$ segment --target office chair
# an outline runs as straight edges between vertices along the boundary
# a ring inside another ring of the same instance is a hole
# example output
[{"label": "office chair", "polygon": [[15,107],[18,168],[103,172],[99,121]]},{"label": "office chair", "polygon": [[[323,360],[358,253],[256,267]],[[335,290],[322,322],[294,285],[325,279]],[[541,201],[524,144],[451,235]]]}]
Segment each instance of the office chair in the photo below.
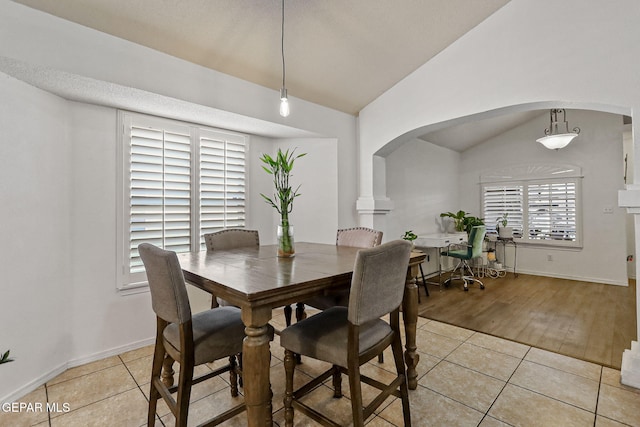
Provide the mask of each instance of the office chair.
[{"label": "office chair", "polygon": [[[295,408],[324,426],[335,426],[340,425],[305,404],[303,396],[313,391],[329,377],[333,377],[334,397],[342,397],[341,382],[343,372],[348,375],[351,401],[353,426],[363,426],[366,419],[391,395],[401,398],[405,426],[411,426],[409,402],[399,323],[399,313],[404,293],[406,273],[411,251],[411,243],[401,240],[397,240],[376,247],[359,250],[355,261],[348,307],[332,307],[283,330],[280,339],[281,346],[285,348],[285,364],[286,384],[284,401],[285,411],[285,427],[293,426]],[[392,347],[396,370],[396,376],[390,384],[384,384],[361,374],[360,367],[390,346]],[[295,353],[330,363],[334,366],[294,392]],[[380,393],[367,406],[363,406],[361,381],[378,389]],[[380,318],[389,314],[389,323]]]},{"label": "office chair", "polygon": [[[470,230],[468,241],[464,246],[460,244],[455,244],[448,247],[446,251],[441,252],[441,255],[458,259],[458,263],[451,272],[449,277],[444,282],[444,286],[449,286],[452,280],[463,280],[464,286],[464,291],[468,291],[468,284],[476,282],[480,285],[480,289],[484,289],[484,285],[480,280],[475,277],[469,261],[482,256],[482,245],[486,232],[486,226],[475,226]],[[459,275],[455,275],[455,271],[459,271]],[[452,249],[457,246],[459,249]]]}]

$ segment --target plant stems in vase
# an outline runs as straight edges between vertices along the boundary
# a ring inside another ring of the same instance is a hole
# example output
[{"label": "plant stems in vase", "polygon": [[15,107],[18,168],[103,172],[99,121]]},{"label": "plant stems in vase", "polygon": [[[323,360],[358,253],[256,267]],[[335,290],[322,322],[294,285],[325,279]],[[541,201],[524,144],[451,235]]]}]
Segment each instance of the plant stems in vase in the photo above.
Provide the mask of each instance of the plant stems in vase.
[{"label": "plant stems in vase", "polygon": [[298,193],[299,185],[294,191],[290,185],[289,180],[295,159],[299,158],[307,154],[306,153],[295,155],[295,150],[290,152],[288,149],[284,152],[279,148],[275,159],[264,153],[260,160],[265,164],[263,168],[268,174],[273,175],[273,180],[275,188],[275,192],[273,198],[260,193],[266,202],[276,209],[281,216],[281,220],[278,226],[278,256],[283,257],[292,257],[295,253],[293,235],[293,228],[289,223],[289,213],[291,213],[293,205],[293,200],[301,194]]}]

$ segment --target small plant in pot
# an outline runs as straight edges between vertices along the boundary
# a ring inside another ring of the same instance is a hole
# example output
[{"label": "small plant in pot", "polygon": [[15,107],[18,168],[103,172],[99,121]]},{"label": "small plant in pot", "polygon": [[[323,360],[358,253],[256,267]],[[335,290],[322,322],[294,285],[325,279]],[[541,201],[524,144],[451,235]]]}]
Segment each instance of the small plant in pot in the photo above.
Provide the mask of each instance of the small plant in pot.
[{"label": "small plant in pot", "polygon": [[513,238],[513,228],[508,226],[508,213],[504,213],[502,216],[497,219],[497,226],[498,234],[499,238],[505,239],[509,239]]},{"label": "small plant in pot", "polygon": [[263,168],[267,173],[273,176],[273,180],[275,191],[273,198],[261,193],[261,195],[268,204],[275,208],[280,215],[280,221],[277,232],[278,240],[278,257],[289,257],[294,256],[295,252],[294,248],[293,227],[289,222],[289,215],[292,211],[294,199],[300,195],[298,192],[299,186],[294,190],[291,186],[289,181],[295,160],[306,155],[306,153],[295,155],[295,149],[292,151],[279,149],[275,158],[265,154],[259,159],[264,163]]},{"label": "small plant in pot", "polygon": [[407,231],[406,230],[404,234],[401,238],[408,241],[412,244],[412,247],[415,247],[414,240],[417,239],[418,236],[411,230]]}]

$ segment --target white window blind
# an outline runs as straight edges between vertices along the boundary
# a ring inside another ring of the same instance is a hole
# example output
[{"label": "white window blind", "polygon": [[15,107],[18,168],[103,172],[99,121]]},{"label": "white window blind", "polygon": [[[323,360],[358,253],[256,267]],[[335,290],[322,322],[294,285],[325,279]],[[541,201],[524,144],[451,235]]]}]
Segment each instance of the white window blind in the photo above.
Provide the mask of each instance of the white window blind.
[{"label": "white window blind", "polygon": [[557,183],[529,184],[528,189],[528,234],[530,239],[537,240],[549,239],[553,240],[576,241],[577,235],[576,182],[559,182]]},{"label": "white window blind", "polygon": [[123,276],[119,283],[120,288],[143,286],[145,280],[144,269],[136,247],[145,241],[178,253],[192,250],[205,249],[203,234],[229,227],[244,227],[246,207],[245,160],[247,152],[247,137],[243,135],[160,118],[131,113],[120,112],[123,134],[121,147],[122,167],[122,185],[121,210],[123,217],[119,222],[122,230],[121,255]]},{"label": "white window blind", "polygon": [[523,242],[560,246],[571,246],[576,247],[581,246],[579,200],[580,194],[579,179],[570,178],[569,179],[512,183],[506,183],[486,184],[482,185],[482,201],[483,217],[489,233],[496,233],[497,220],[507,212],[508,225],[514,229],[514,237]]},{"label": "white window blind", "polygon": [[488,232],[497,232],[496,227],[499,219],[507,213],[508,226],[513,227],[514,236],[518,237],[522,235],[523,225],[523,212],[524,198],[523,185],[510,184],[508,185],[488,185],[484,187],[483,202],[483,217]]},{"label": "white window blind", "polygon": [[200,138],[200,247],[204,249],[204,234],[231,227],[240,228],[245,227],[245,161],[246,145],[244,141],[220,138],[219,134],[203,131]]}]

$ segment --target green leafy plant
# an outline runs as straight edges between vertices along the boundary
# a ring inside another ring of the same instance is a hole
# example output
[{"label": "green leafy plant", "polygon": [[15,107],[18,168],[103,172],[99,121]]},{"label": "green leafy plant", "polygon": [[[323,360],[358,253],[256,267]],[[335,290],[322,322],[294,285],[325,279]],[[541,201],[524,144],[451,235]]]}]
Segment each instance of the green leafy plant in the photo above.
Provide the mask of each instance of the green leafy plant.
[{"label": "green leafy plant", "polygon": [[418,236],[411,231],[413,230],[408,230],[410,231],[405,231],[404,235],[401,238],[408,241],[412,242],[413,240],[417,239]]},{"label": "green leafy plant", "polygon": [[460,210],[456,213],[450,212],[445,212],[440,214],[440,217],[449,217],[453,219],[456,231],[465,231],[465,226],[464,222],[465,218],[468,213],[462,210]]},{"label": "green leafy plant", "polygon": [[290,236],[289,229],[289,215],[292,211],[294,199],[300,195],[299,191],[300,185],[294,190],[290,185],[289,181],[295,160],[306,155],[306,153],[295,155],[295,149],[291,151],[278,149],[277,156],[273,158],[267,154],[263,154],[260,160],[264,163],[263,168],[267,173],[273,176],[273,181],[275,188],[275,192],[273,198],[261,193],[261,195],[267,203],[274,207],[281,217],[280,223],[283,234],[280,243],[283,254],[293,254],[293,242]]},{"label": "green leafy plant", "polygon": [[0,356],[0,364],[9,363],[7,362],[12,362],[14,359],[9,358],[10,352],[10,350],[8,350]]},{"label": "green leafy plant", "polygon": [[503,227],[507,227],[508,223],[508,213],[504,213],[503,215],[497,218],[496,222],[498,223],[498,227],[500,227],[500,225]]},{"label": "green leafy plant", "polygon": [[485,225],[484,220],[480,218],[473,216],[466,216],[463,221],[464,226],[464,230],[468,233],[470,233],[472,228],[475,226]]}]

